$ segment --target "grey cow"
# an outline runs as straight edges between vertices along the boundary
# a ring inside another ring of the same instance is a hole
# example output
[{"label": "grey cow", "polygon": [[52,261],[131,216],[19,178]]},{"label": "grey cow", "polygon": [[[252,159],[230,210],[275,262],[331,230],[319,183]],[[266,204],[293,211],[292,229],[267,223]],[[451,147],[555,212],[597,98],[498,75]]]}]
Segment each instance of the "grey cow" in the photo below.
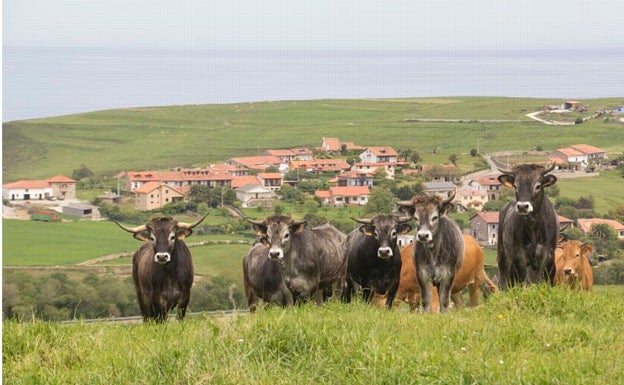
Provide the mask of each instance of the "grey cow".
[{"label": "grey cow", "polygon": [[295,301],[307,301],[320,289],[325,300],[332,295],[334,287],[341,289],[344,287],[346,271],[346,235],[338,230],[334,226],[327,224],[310,229],[307,228],[305,220],[296,221],[291,216],[273,215],[261,221],[247,219],[266,245],[270,247],[269,258],[278,260],[282,276]]},{"label": "grey cow", "polygon": [[258,298],[262,299],[266,303],[275,303],[285,306],[293,306],[293,298],[282,277],[278,261],[269,258],[269,248],[259,240],[250,249],[243,261],[243,279],[245,294],[250,312],[255,312]]},{"label": "grey cow", "polygon": [[557,180],[556,176],[549,174],[553,169],[554,165],[548,168],[535,164],[521,164],[510,170],[499,169],[503,173],[497,178],[504,186],[515,188],[517,198],[503,207],[499,213],[498,244],[498,252],[497,259],[499,270],[501,290],[506,290],[508,286],[524,283],[538,283],[545,280],[553,285],[555,273],[554,253],[557,246],[559,227],[557,216],[551,203],[544,194],[544,188],[554,185]]},{"label": "grey cow", "polygon": [[446,312],[450,303],[451,291],[455,275],[462,265],[464,256],[464,240],[461,231],[456,223],[446,215],[454,207],[451,202],[455,194],[445,200],[436,195],[431,196],[424,194],[413,196],[412,201],[405,201],[397,202],[400,212],[410,215],[414,218],[416,228],[415,233],[414,261],[417,268],[416,274],[421,294],[421,304],[425,312],[431,312],[431,284],[437,288],[440,300],[440,312]]}]

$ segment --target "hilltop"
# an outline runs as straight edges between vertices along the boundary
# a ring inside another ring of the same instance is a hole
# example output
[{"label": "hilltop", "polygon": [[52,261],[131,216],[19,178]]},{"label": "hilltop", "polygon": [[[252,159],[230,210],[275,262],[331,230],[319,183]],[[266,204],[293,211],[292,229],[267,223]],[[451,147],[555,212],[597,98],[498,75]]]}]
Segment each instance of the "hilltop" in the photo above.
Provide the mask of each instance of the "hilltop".
[{"label": "hilltop", "polygon": [[[588,143],[603,148],[609,153],[624,152],[624,132],[619,121],[611,119],[593,119],[582,124],[569,126],[548,126],[528,118],[526,114],[562,100],[521,98],[459,97],[455,98],[439,98],[291,101],[122,109],[3,123],[3,181],[8,182],[20,179],[37,179],[59,174],[67,175],[84,165],[100,176],[111,176],[122,170],[151,170],[183,165],[200,165],[223,161],[231,157],[255,155],[268,148],[288,148],[298,146],[317,147],[323,136],[338,137],[364,145],[382,145],[415,149],[427,163],[447,163],[449,154],[458,154],[460,168],[469,169],[473,166],[469,155],[470,149],[480,146],[482,152],[509,150],[525,151],[540,147],[547,151],[575,143]],[[601,108],[612,108],[621,104],[621,98],[583,100],[589,107],[589,113]]]}]

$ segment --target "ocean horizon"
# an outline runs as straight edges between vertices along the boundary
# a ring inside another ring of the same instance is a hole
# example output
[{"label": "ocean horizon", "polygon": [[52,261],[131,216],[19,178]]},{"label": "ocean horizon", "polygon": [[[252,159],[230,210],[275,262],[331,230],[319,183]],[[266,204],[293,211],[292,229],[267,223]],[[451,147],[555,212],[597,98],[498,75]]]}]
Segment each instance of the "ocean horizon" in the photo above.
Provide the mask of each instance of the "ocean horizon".
[{"label": "ocean horizon", "polygon": [[624,96],[624,49],[498,50],[344,50],[174,49],[31,48],[3,47],[3,89],[2,122],[121,108],[200,104],[221,104],[251,102],[292,100],[399,98],[470,96],[515,97],[558,99],[588,99]]}]

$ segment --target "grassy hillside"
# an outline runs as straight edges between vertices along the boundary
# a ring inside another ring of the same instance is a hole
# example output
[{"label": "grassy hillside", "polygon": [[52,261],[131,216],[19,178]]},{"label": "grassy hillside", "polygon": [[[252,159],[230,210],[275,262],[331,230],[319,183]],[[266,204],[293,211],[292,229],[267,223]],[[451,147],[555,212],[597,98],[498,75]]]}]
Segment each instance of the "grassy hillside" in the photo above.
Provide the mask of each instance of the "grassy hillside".
[{"label": "grassy hillside", "polygon": [[[84,165],[99,175],[111,175],[122,170],[156,169],[185,164],[201,165],[225,160],[231,157],[255,155],[266,148],[286,148],[296,146],[320,146],[322,136],[336,137],[362,145],[389,145],[398,148],[414,148],[426,162],[447,162],[450,154],[466,155],[459,159],[460,164],[471,165],[472,161],[468,154],[480,138],[480,149],[485,152],[504,150],[528,150],[540,145],[546,150],[577,143],[589,143],[611,152],[624,152],[624,131],[619,123],[594,120],[578,126],[548,126],[529,120],[525,114],[562,101],[543,99],[467,97],[453,98],[369,100],[334,100],[296,101],[124,109],[3,123],[3,180],[7,182],[20,179],[43,178],[58,174],[71,175],[73,170]],[[621,104],[621,98],[584,100],[591,108],[612,107]],[[439,122],[419,122],[414,119],[462,119],[459,123]],[[478,122],[479,119],[493,120],[520,120],[524,122]],[[440,154],[431,154],[434,149],[440,150]]]},{"label": "grassy hillside", "polygon": [[200,316],[180,322],[172,321],[164,325],[89,323],[62,324],[41,322],[27,323],[3,322],[3,382],[14,384],[121,384],[293,384],[554,384],[621,384],[624,373],[621,363],[624,352],[624,335],[620,326],[624,311],[622,287],[604,287],[600,292],[580,293],[551,287],[535,286],[497,294],[481,307],[431,315],[383,310],[358,303],[347,305],[333,302],[321,307],[310,305],[284,310],[275,308],[247,316],[221,317]]}]

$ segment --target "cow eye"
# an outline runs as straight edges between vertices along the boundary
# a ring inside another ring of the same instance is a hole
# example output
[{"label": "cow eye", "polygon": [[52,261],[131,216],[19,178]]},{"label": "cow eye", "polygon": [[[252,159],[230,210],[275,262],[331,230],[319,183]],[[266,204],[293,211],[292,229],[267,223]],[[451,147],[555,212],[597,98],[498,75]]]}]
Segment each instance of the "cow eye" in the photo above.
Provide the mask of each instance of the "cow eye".
[{"label": "cow eye", "polygon": [[436,222],[438,219],[439,218],[438,215],[434,215],[431,219],[432,222]]},{"label": "cow eye", "polygon": [[397,232],[396,229],[393,229],[391,233],[391,237],[394,238],[397,236]]},{"label": "cow eye", "polygon": [[176,237],[176,235],[173,231],[170,235],[169,239],[170,241],[174,241]]},{"label": "cow eye", "polygon": [[288,233],[285,233],[283,239],[285,240],[289,238],[290,237],[290,233],[286,232]]},{"label": "cow eye", "polygon": [[541,188],[541,184],[539,183],[538,182],[535,186],[535,190],[539,190]]},{"label": "cow eye", "polygon": [[156,238],[154,234],[152,233],[149,234],[150,240],[155,242],[156,240]]}]

